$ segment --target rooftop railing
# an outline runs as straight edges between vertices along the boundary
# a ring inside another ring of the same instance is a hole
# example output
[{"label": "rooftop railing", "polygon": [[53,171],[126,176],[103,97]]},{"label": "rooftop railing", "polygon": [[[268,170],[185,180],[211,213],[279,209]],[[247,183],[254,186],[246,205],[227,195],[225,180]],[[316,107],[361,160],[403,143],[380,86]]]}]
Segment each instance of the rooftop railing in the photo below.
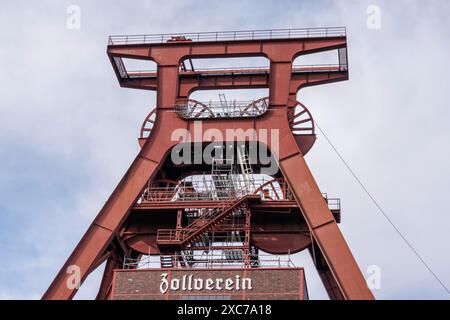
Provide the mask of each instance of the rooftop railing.
[{"label": "rooftop railing", "polygon": [[109,37],[108,45],[126,45],[164,43],[201,42],[235,41],[250,40],[292,39],[303,38],[330,37],[342,37],[346,36],[346,27],[321,27],[319,28],[307,28],[285,29],[259,30],[237,31],[206,32],[186,33],[147,34],[135,35],[113,35]]},{"label": "rooftop railing", "polygon": [[[193,70],[180,71],[180,75],[187,75],[191,74],[208,76],[219,75],[230,75],[253,74],[269,73],[271,69],[267,66],[261,66],[257,67],[238,67],[216,68],[201,68]],[[315,64],[313,65],[294,65],[292,69],[292,73],[297,73],[332,72],[347,71],[347,65],[331,64]],[[122,77],[134,78],[157,77],[157,70],[131,70],[125,72],[126,74]],[[122,69],[119,69],[122,76]]]},{"label": "rooftop railing", "polygon": [[[183,201],[199,201],[204,200],[208,201],[215,200],[226,200],[238,198],[246,195],[255,193],[258,187],[272,180],[270,179],[261,178],[259,179],[252,179],[253,183],[247,186],[244,178],[240,175],[232,175],[227,182],[235,188],[226,191],[222,190],[218,190],[212,180],[198,181],[189,181],[183,180],[177,185],[171,188],[163,187],[154,187],[150,186],[145,189],[140,198],[140,202]],[[268,189],[266,194],[261,191],[257,192],[264,200],[279,199],[285,200],[283,193],[283,187],[278,183],[274,183],[272,187]]]}]

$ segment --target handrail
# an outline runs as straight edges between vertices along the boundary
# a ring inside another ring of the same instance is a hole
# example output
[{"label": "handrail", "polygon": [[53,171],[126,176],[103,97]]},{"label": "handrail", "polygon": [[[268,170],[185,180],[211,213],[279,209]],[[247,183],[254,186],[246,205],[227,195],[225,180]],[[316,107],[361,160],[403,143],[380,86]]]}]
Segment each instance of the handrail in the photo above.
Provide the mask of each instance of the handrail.
[{"label": "handrail", "polygon": [[[270,68],[267,66],[262,66],[258,67],[242,67],[210,68],[204,68],[193,70],[180,71],[180,75],[190,75],[188,74],[197,75],[234,75],[238,74],[261,73],[266,73],[270,72]],[[327,72],[346,71],[347,69],[346,65],[332,64],[313,64],[309,65],[294,65],[292,68],[292,73],[311,72],[311,73],[318,72]],[[132,78],[157,77],[157,70],[131,70],[127,72],[127,77]]]},{"label": "handrail", "polygon": [[120,35],[111,35],[108,39],[108,45],[127,45],[140,44],[163,43],[204,42],[234,41],[251,40],[293,39],[302,38],[331,37],[342,37],[346,36],[346,27],[318,27],[316,28],[275,29],[269,30],[226,31],[216,32],[171,33],[161,34]]},{"label": "handrail", "polygon": [[[171,189],[167,189],[166,187],[147,187],[143,192],[140,199],[141,202],[164,202],[202,200],[212,201],[216,198],[221,201],[225,200],[236,199],[236,194],[233,193],[216,196],[213,195],[213,184],[212,180],[207,180],[206,182],[198,181],[185,181],[191,185],[189,186],[184,185],[181,183]],[[242,188],[242,196],[249,194],[258,194],[265,200],[273,199],[286,200],[290,200],[290,197],[286,197],[285,190],[288,190],[286,182],[280,184],[275,180],[260,178],[253,179],[253,187],[248,190]],[[236,185],[242,185],[245,180],[239,177],[233,177],[232,182]],[[271,188],[269,188],[265,193],[259,188],[262,186],[273,181],[274,181]]]},{"label": "handrail", "polygon": [[[211,254],[204,256],[193,253],[166,255],[173,263],[173,268],[185,268],[185,265],[180,262],[183,261],[188,261],[194,267],[200,268],[201,267],[211,268],[215,267],[240,268],[244,265],[245,260],[243,256],[231,259],[227,257],[225,252],[224,252]],[[285,255],[275,255],[263,253],[253,254],[248,254],[248,259],[253,262],[257,262],[259,267],[297,267],[291,258],[291,254]],[[159,257],[146,255],[138,259],[127,257],[124,258],[123,269],[140,269],[161,268],[161,263]]]},{"label": "handrail", "polygon": [[128,73],[124,64],[122,58],[118,57],[115,57],[113,58],[118,70],[118,72],[121,78],[126,78],[128,77]]},{"label": "handrail", "polygon": [[247,196],[219,203],[216,208],[210,210],[205,214],[195,220],[187,226],[181,229],[157,229],[157,242],[179,242],[181,243],[186,242],[192,239],[197,235],[218,221],[223,219],[234,211],[239,210],[241,204],[246,200]]}]

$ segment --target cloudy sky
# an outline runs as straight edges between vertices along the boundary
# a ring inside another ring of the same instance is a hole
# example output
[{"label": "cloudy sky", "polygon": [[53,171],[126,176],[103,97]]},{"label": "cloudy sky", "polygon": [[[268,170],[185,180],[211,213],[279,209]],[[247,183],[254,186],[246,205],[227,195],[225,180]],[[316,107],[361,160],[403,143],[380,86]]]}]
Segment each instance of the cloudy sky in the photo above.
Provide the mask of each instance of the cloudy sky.
[{"label": "cloudy sky", "polygon": [[[389,216],[444,283],[450,288],[449,224],[450,164],[449,140],[450,136],[450,73],[448,33],[450,29],[450,3],[446,1],[281,1],[138,1],[74,1],[2,1],[0,5],[0,189],[0,299],[35,299],[41,296],[138,152],[137,136],[141,122],[155,103],[155,95],[150,92],[119,88],[106,54],[107,36],[111,34],[131,34],[334,26],[348,27],[350,81],[305,89],[297,97],[308,106],[317,121]],[[363,272],[371,265],[379,266],[381,271],[381,288],[373,292],[378,299],[448,299],[449,295],[412,253],[354,180],[320,134],[316,145],[308,155],[307,160],[323,192],[342,198],[343,207],[341,228]],[[325,296],[307,255],[299,255],[297,263],[305,266],[311,298],[319,299]],[[78,299],[95,297],[101,269],[90,277],[78,294]],[[68,8],[72,4],[81,9],[80,29],[67,28]],[[380,29],[369,29],[367,7],[377,5],[381,14]],[[305,57],[297,63],[316,62]],[[329,57],[319,57],[321,63]]]}]

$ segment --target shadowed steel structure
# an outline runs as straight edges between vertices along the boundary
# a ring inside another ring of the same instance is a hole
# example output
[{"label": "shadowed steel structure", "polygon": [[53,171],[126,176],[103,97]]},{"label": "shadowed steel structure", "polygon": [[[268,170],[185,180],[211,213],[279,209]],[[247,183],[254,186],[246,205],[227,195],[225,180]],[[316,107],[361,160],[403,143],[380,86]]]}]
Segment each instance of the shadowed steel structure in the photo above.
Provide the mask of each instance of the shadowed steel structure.
[{"label": "shadowed steel structure", "polygon": [[[142,126],[139,142],[141,149],[132,164],[44,295],[42,299],[71,299],[78,289],[67,285],[73,275],[71,266],[79,268],[81,282],[100,265],[106,263],[97,299],[114,299],[114,269],[137,269],[144,256],[160,256],[160,269],[194,268],[201,264],[215,268],[232,265],[244,270],[264,267],[261,251],[274,255],[286,255],[308,249],[331,299],[374,299],[337,224],[340,220],[340,202],[321,193],[303,157],[315,143],[314,121],[308,108],[297,100],[297,93],[303,87],[348,80],[346,28],[323,28],[217,32],[176,34],[111,36],[108,43],[107,52],[120,85],[124,87],[156,91],[156,108],[149,113]],[[234,147],[231,163],[224,158],[213,158],[211,162],[175,164],[171,156],[181,142],[204,149],[213,142]],[[268,88],[269,96],[246,102],[207,103],[189,99],[190,94],[196,90],[217,89],[247,89]],[[195,69],[191,59],[231,58],[232,57],[266,57],[270,62],[270,67],[250,67]],[[249,162],[250,143],[267,146],[280,169],[269,177],[260,178],[261,162]],[[212,128],[227,137],[226,130],[231,128],[246,131],[274,130],[278,131],[279,141],[262,140],[256,135],[218,141],[206,133]],[[292,65],[296,57],[324,51],[336,51],[340,61],[335,65]],[[157,70],[126,70],[123,58],[149,60],[157,64]],[[183,129],[189,139],[173,139],[173,132]]]}]

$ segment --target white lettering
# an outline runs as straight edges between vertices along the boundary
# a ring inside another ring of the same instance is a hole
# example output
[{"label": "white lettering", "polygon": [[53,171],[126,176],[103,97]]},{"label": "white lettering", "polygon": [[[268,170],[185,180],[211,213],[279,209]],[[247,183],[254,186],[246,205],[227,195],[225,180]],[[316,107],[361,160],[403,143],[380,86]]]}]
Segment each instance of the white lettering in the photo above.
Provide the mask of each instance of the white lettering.
[{"label": "white lettering", "polygon": [[194,281],[194,290],[202,290],[203,288],[203,279],[199,278],[195,278]]},{"label": "white lettering", "polygon": [[194,276],[190,275],[189,274],[188,289],[190,292],[192,289],[192,277]]},{"label": "white lettering", "polygon": [[206,290],[212,290],[213,288],[212,286],[214,282],[213,281],[211,278],[207,278],[209,279],[206,279]]},{"label": "white lettering", "polygon": [[216,281],[216,289],[218,290],[222,290],[222,288],[220,284],[223,283],[223,279],[221,278],[217,278]]},{"label": "white lettering", "polygon": [[228,279],[230,278],[226,279],[226,285],[225,289],[227,290],[231,290],[233,289],[232,286],[233,282],[232,279]]},{"label": "white lettering", "polygon": [[252,290],[252,284],[251,279],[247,278],[243,278],[242,281],[242,287],[243,289],[247,289]]},{"label": "white lettering", "polygon": [[166,273],[162,273],[161,276],[162,280],[161,278],[160,290],[162,294],[163,292],[163,294],[167,291],[168,287],[168,282],[167,278],[168,274]]},{"label": "white lettering", "polygon": [[185,291],[186,289],[186,275],[183,275],[182,280],[182,289],[180,290]]},{"label": "white lettering", "polygon": [[161,273],[160,293],[165,294],[169,289],[173,291],[189,291],[196,290],[194,291],[209,290],[237,290],[235,291],[244,290],[252,290],[252,278],[241,278],[239,274],[232,278],[216,278],[214,279],[210,278],[204,279],[195,277],[192,275],[184,275],[179,278],[171,276],[170,281],[167,273]]},{"label": "white lettering", "polygon": [[176,279],[171,279],[171,290],[177,291],[178,289],[179,291],[180,285],[180,280],[175,278]]}]

